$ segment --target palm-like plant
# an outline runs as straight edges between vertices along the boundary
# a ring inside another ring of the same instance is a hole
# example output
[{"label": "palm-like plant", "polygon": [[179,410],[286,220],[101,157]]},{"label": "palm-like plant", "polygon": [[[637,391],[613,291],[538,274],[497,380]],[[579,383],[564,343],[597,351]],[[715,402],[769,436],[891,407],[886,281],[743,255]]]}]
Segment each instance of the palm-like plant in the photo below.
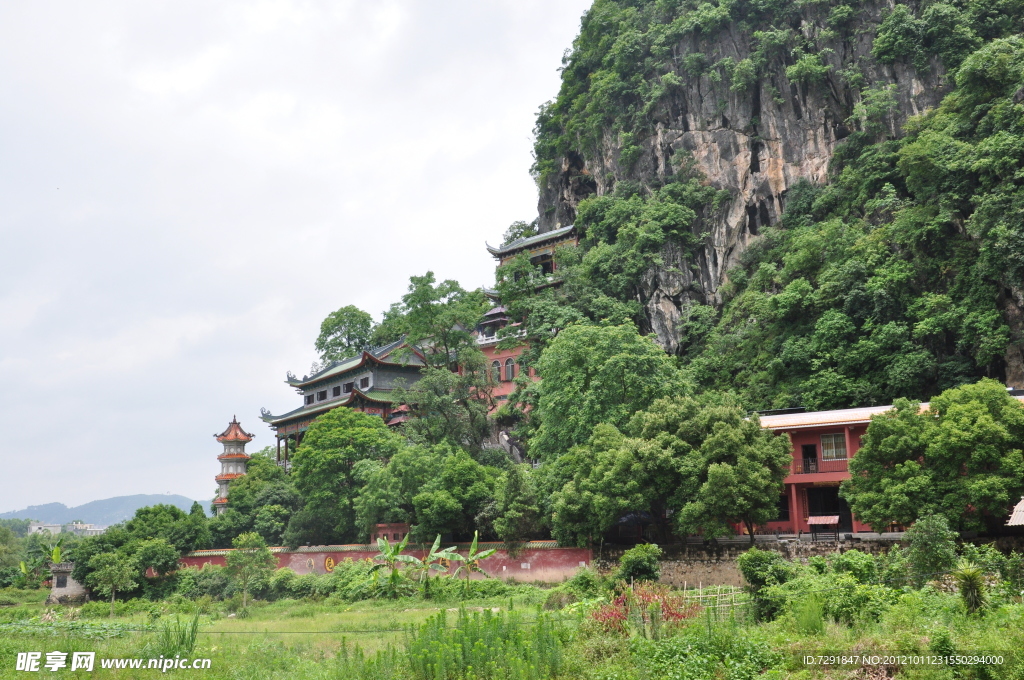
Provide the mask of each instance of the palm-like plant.
[{"label": "palm-like plant", "polygon": [[957,568],[951,573],[968,612],[974,613],[986,605],[986,589],[983,569],[976,564],[962,558],[957,564]]},{"label": "palm-like plant", "polygon": [[463,556],[453,552],[450,558],[462,563],[453,575],[453,577],[457,577],[461,572],[465,571],[467,584],[472,572],[480,573],[487,577],[487,575],[480,566],[481,561],[491,556],[497,551],[493,548],[478,552],[477,550],[478,542],[478,532],[474,532],[474,537],[467,555]]},{"label": "palm-like plant", "polygon": [[439,551],[441,537],[438,533],[433,544],[428,553],[422,560],[409,555],[409,562],[415,565],[415,569],[419,581],[422,582],[430,577],[430,570],[439,571],[446,571],[451,560],[455,558],[455,547],[451,546]]},{"label": "palm-like plant", "polygon": [[382,570],[386,569],[390,570],[387,581],[386,588],[387,592],[390,596],[397,597],[402,589],[400,567],[401,563],[414,563],[421,562],[417,558],[402,554],[408,543],[409,537],[407,533],[402,541],[392,545],[384,538],[377,538],[379,554],[373,558],[375,563],[371,569],[375,576]]}]

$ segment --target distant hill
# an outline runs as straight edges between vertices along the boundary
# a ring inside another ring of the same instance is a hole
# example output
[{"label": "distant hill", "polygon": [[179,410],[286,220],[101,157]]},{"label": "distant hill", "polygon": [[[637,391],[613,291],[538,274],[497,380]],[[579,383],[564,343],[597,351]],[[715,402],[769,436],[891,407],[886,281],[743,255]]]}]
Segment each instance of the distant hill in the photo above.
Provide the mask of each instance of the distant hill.
[{"label": "distant hill", "polygon": [[[23,510],[0,513],[0,519],[29,519],[52,523],[66,523],[76,520],[99,525],[111,525],[131,518],[138,508],[159,504],[175,505],[187,513],[190,509],[194,500],[178,495],[138,494],[94,501],[70,508],[61,503],[50,503],[42,505],[30,506]],[[202,502],[203,507],[209,514],[209,502]]]}]

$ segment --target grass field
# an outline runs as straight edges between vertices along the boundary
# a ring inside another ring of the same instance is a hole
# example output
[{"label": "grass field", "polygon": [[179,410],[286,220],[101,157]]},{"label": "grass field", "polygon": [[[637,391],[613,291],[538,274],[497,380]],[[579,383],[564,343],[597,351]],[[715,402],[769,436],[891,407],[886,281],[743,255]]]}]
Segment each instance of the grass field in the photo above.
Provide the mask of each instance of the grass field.
[{"label": "grass field", "polygon": [[[170,675],[195,675],[204,679],[325,678],[346,677],[335,660],[343,646],[369,655],[390,645],[402,645],[410,628],[443,611],[454,619],[459,607],[447,603],[437,604],[407,597],[397,601],[367,601],[344,605],[292,600],[256,603],[245,617],[233,616],[215,608],[201,615],[198,642],[190,658],[210,658],[210,669],[170,669]],[[17,594],[23,605],[0,607],[0,622],[35,621],[31,624],[7,623],[6,630],[0,629],[0,678],[33,677],[30,673],[15,671],[18,652],[43,652],[39,672],[45,677],[116,678],[155,677],[163,674],[158,670],[100,669],[99,658],[148,658],[160,656],[153,651],[161,629],[169,623],[189,621],[188,607],[156,617],[146,612],[111,619],[74,617],[74,608],[44,607],[45,591],[28,591]],[[527,591],[527,595],[466,601],[460,605],[470,612],[486,610],[526,611],[526,617],[533,617],[544,594]],[[50,651],[68,652],[68,667],[73,652],[96,652],[96,666],[92,673],[64,668],[54,672],[41,667]],[[37,621],[49,611],[54,621]]]},{"label": "grass field", "polygon": [[[349,603],[333,600],[283,600],[255,603],[244,616],[231,615],[226,602],[180,600],[157,603],[138,601],[135,610],[112,619],[99,614],[104,608],[46,608],[39,592],[0,592],[12,604],[0,608],[0,677],[152,678],[165,674],[157,669],[101,668],[103,658],[159,658],[170,628],[186,626],[198,612],[199,632],[189,658],[210,659],[209,669],[170,669],[170,676],[214,679],[477,680],[542,680],[553,677],[580,680],[775,680],[788,679],[884,680],[894,677],[916,680],[1024,680],[1024,605],[1019,594],[995,595],[985,611],[968,614],[959,595],[937,588],[885,590],[877,608],[862,603],[857,610],[822,610],[822,603],[834,607],[870,590],[834,588],[822,580],[823,590],[803,592],[772,621],[757,623],[747,608],[695,609],[687,617],[657,631],[639,619],[624,620],[618,632],[602,624],[597,614],[610,603],[574,606],[558,611],[542,611],[541,604],[551,592],[528,586],[507,597],[439,603],[414,597]],[[800,661],[806,656],[825,656],[839,653],[920,655],[998,653],[1007,655],[1002,665],[985,667],[867,665],[825,668]],[[94,671],[40,670],[35,674],[15,671],[18,652],[52,652],[96,652]]]}]

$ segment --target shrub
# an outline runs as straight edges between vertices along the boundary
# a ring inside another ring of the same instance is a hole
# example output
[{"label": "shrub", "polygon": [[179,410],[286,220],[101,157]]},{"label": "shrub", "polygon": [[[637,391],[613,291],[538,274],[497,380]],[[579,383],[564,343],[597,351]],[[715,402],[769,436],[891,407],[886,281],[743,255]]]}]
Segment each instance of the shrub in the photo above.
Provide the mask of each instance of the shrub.
[{"label": "shrub", "polygon": [[[407,644],[407,654],[412,663],[408,677],[418,680],[432,680],[436,678],[478,678],[559,677],[563,664],[563,649],[556,623],[543,614],[532,624],[522,620],[515,613],[495,615],[488,611],[470,616],[464,610],[459,613],[455,626],[449,627],[443,613],[429,619],[415,632]],[[345,668],[342,677],[361,677],[361,673]]]},{"label": "shrub", "polygon": [[901,588],[910,584],[910,567],[907,552],[899,546],[893,546],[885,553],[875,557],[877,578],[881,584],[893,588]]},{"label": "shrub", "polygon": [[756,616],[761,620],[774,618],[780,611],[785,600],[774,587],[785,583],[794,576],[794,567],[778,553],[759,549],[754,547],[742,554],[737,561],[740,570],[748,585],[747,590],[751,593],[754,603]]},{"label": "shrub", "polygon": [[831,580],[829,589],[824,592],[824,612],[827,617],[839,623],[852,624],[859,618],[877,620],[881,615],[898,597],[898,592],[883,586],[861,584],[851,574],[842,574]]},{"label": "shrub", "polygon": [[927,581],[937,577],[951,569],[957,561],[955,540],[958,535],[950,529],[946,517],[940,514],[925,516],[915,522],[905,534],[905,538],[910,544],[907,555],[914,582],[917,587],[922,587]]},{"label": "shrub", "polygon": [[574,575],[564,583],[565,588],[574,594],[580,599],[587,599],[599,596],[606,588],[605,580],[593,569],[582,567],[576,571]]},{"label": "shrub", "polygon": [[291,597],[294,591],[294,585],[297,575],[292,569],[286,567],[278,569],[271,576],[269,582],[269,591],[272,597],[279,599],[287,598]]},{"label": "shrub", "polygon": [[850,550],[834,557],[832,561],[832,567],[836,573],[849,573],[859,582],[863,584],[872,583],[876,581],[876,566],[874,558],[870,555],[857,550]]},{"label": "shrub", "polygon": [[616,580],[620,580],[628,582],[643,581],[657,581],[660,576],[660,566],[659,561],[664,552],[655,544],[641,544],[625,552],[620,560],[619,567],[615,575]]}]

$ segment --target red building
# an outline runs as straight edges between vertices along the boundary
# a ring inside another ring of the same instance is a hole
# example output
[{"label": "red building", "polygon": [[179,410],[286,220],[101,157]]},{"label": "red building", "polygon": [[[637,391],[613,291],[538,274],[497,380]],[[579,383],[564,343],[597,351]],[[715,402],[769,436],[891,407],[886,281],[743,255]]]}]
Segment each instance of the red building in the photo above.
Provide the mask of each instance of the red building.
[{"label": "red building", "polygon": [[[892,405],[827,411],[764,415],[760,417],[762,427],[787,435],[792,445],[792,461],[789,475],[784,479],[785,491],[780,503],[779,520],[769,523],[761,529],[774,533],[812,532],[816,529],[843,532],[887,531],[891,527],[872,527],[857,520],[852,514],[848,505],[838,494],[840,482],[850,477],[848,462],[858,451],[872,416],[890,410]],[[922,403],[922,410],[928,409],[928,403]]]},{"label": "red building", "polygon": [[[504,402],[515,389],[513,380],[520,375],[523,368],[518,360],[526,345],[520,345],[510,349],[498,349],[500,339],[498,332],[509,324],[504,307],[500,306],[496,294],[488,293],[498,304],[487,312],[477,328],[477,341],[488,361],[491,377],[495,385],[492,394],[498,403]],[[495,248],[487,245],[487,250],[498,262],[498,267],[507,264],[524,252],[528,254],[531,263],[541,269],[541,275],[544,279],[540,287],[555,286],[560,283],[556,275],[557,265],[554,258],[555,250],[560,247],[578,245],[578,236],[575,227],[571,225],[537,235],[518,239],[506,245]],[[531,368],[530,377],[534,380],[538,379],[536,374]]]}]

